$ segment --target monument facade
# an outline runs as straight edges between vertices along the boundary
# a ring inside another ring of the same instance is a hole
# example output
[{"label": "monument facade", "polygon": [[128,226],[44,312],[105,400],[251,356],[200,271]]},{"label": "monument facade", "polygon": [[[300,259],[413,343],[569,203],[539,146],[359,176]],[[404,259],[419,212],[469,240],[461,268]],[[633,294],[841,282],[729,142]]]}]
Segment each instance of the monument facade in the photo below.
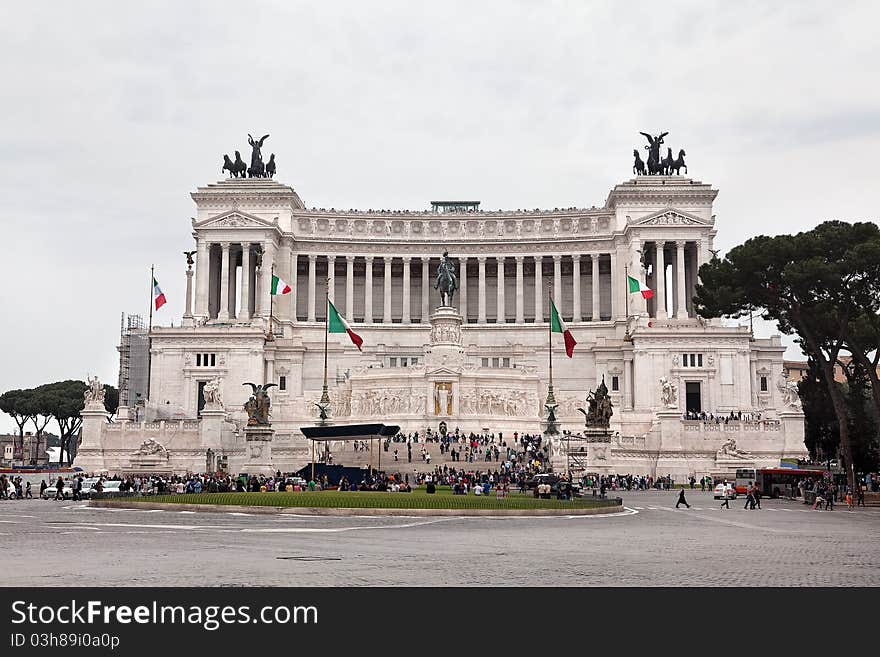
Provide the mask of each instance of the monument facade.
[{"label": "monument facade", "polygon": [[[322,386],[326,294],[364,341],[363,351],[331,334],[328,347],[328,385],[334,422],[380,421],[400,425],[403,432],[423,432],[444,420],[450,432],[541,433],[548,376],[548,287],[565,323],[578,341],[572,359],[567,358],[559,335],[553,345],[554,412],[561,431],[581,433],[586,392],[604,385],[614,410],[609,420],[610,443],[599,454],[607,471],[680,475],[717,470],[719,455],[730,462],[729,437],[756,465],[777,465],[781,457],[804,456],[802,414],[796,395],[782,385],[784,347],[779,337],[753,338],[747,327],[696,318],[692,302],[699,266],[710,259],[717,228],[712,206],[718,192],[708,184],[684,176],[664,175],[655,155],[663,136],[651,139],[650,175],[639,175],[615,186],[600,207],[485,211],[475,202],[434,202],[430,211],[308,209],[294,188],[266,175],[236,175],[193,191],[195,268],[189,275],[183,326],[152,328],[148,423],[132,423],[122,408],[116,425],[88,424],[102,429],[103,466],[111,470],[132,468],[130,456],[149,438],[165,446],[172,471],[203,470],[207,448],[232,469],[249,460],[244,405],[250,396],[242,381],[272,382],[272,465],[289,471],[309,461],[308,446],[298,427],[316,421]],[[290,284],[293,293],[274,297],[270,319],[271,272]],[[628,293],[627,275],[640,280],[655,292],[652,299]]]}]

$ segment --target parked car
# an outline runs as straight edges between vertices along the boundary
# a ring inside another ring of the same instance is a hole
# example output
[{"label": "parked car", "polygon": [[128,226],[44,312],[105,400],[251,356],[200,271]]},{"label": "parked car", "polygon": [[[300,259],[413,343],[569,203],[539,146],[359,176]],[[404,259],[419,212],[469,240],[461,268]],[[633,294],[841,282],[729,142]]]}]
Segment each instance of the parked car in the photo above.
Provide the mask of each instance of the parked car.
[{"label": "parked car", "polygon": [[714,489],[714,499],[721,499],[725,498],[730,499],[736,499],[737,495],[735,488],[732,484],[726,483],[718,483]]},{"label": "parked car", "polygon": [[[42,493],[42,499],[55,499],[57,492],[56,483],[58,478],[54,478],[51,482],[47,482],[48,486]],[[68,479],[64,479],[63,497],[66,501],[72,499],[73,490],[72,485],[72,480]]]},{"label": "parked car", "polygon": [[101,482],[102,489],[99,494],[94,485],[93,484],[87,492],[88,497],[110,497],[119,496],[123,494],[120,488],[123,482],[116,480],[105,480]]},{"label": "parked car", "polygon": [[17,499],[16,489],[14,485],[13,485],[11,481],[7,480],[6,482],[7,490],[7,495],[8,499]]}]

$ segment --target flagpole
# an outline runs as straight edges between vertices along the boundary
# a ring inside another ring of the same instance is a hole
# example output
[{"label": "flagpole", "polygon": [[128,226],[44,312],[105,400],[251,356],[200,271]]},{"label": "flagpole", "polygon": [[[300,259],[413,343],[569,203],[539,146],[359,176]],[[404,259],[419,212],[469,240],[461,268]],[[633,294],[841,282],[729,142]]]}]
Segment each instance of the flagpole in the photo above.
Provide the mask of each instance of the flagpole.
[{"label": "flagpole", "polygon": [[329,398],[327,381],[328,361],[328,342],[329,320],[329,284],[330,280],[328,276],[325,288],[325,328],[324,351],[324,359],[323,382],[321,401],[321,405],[329,405]]},{"label": "flagpole", "polygon": [[145,405],[148,400],[149,400],[151,383],[151,337],[153,313],[154,301],[154,264],[151,264],[149,303],[149,325],[147,337],[148,339],[147,368],[147,379]]},{"label": "flagpole", "polygon": [[552,285],[548,283],[548,351],[549,373],[549,380],[548,393],[545,406],[553,408],[556,404],[554,393],[553,382],[552,355],[553,312]]},{"label": "flagpole", "polygon": [[553,388],[552,348],[552,323],[553,311],[552,307],[553,303],[552,294],[552,286],[548,283],[548,316],[550,321],[548,323],[548,338],[549,378],[549,388],[550,394],[552,394]]},{"label": "flagpole", "polygon": [[274,295],[272,292],[272,284],[274,280],[274,260],[270,268],[270,282],[269,286],[270,290],[270,300],[269,319],[268,317],[269,325],[268,340],[274,340],[273,329],[273,321],[274,299]]}]

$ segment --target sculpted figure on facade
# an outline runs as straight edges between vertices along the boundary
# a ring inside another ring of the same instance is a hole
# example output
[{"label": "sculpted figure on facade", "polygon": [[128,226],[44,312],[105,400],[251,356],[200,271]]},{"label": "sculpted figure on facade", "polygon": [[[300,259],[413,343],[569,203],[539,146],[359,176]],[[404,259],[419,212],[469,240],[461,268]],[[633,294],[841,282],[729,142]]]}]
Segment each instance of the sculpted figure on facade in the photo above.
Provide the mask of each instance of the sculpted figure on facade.
[{"label": "sculpted figure on facade", "polygon": [[102,384],[97,376],[88,379],[88,387],[84,394],[84,400],[87,405],[91,403],[98,403],[103,405],[105,401],[105,392]]},{"label": "sculpted figure on facade", "polygon": [[248,426],[253,426],[258,425],[267,426],[271,424],[269,418],[271,401],[268,395],[267,390],[277,384],[271,383],[259,385],[253,383],[247,382],[241,385],[248,385],[252,387],[252,395],[248,401],[244,404],[244,409],[248,415]]},{"label": "sculpted figure on facade", "polygon": [[441,305],[451,307],[454,293],[458,288],[458,283],[454,266],[448,256],[448,251],[444,251],[437,269],[436,279],[433,288],[440,290],[441,300]]},{"label": "sculpted figure on facade", "polygon": [[595,391],[589,391],[587,398],[587,409],[582,408],[576,409],[585,415],[585,427],[593,427],[606,428],[610,426],[610,419],[613,414],[613,408],[610,396],[603,377],[601,382]]},{"label": "sculpted figure on facade", "polygon": [[784,369],[780,375],[778,386],[781,393],[782,403],[787,407],[801,410],[802,406],[797,383],[789,380],[787,370]]},{"label": "sculpted figure on facade", "polygon": [[677,386],[664,376],[660,378],[660,387],[661,403],[667,408],[677,408],[678,404],[677,393]]},{"label": "sculpted figure on facade", "polygon": [[151,438],[147,438],[135,452],[135,455],[146,456],[155,456],[153,455],[163,456],[167,458],[168,454],[165,447]]},{"label": "sculpted figure on facade", "polygon": [[205,404],[215,406],[222,406],[223,404],[220,388],[220,381],[218,377],[205,382],[203,389],[203,393]]},{"label": "sculpted figure on facade", "polygon": [[733,437],[729,437],[721,446],[716,455],[716,458],[721,459],[745,459],[751,457],[747,452],[737,449],[735,440]]}]

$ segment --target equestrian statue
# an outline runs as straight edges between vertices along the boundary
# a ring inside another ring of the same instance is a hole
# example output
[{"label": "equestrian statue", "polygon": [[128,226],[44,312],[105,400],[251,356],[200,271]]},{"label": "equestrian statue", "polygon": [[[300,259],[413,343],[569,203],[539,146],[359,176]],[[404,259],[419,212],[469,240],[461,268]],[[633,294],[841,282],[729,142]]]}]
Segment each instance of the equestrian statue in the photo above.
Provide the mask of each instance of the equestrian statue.
[{"label": "equestrian statue", "polygon": [[454,266],[448,256],[448,251],[444,251],[437,270],[436,279],[433,288],[440,290],[441,302],[441,306],[451,306],[454,292],[458,289],[457,279]]}]

